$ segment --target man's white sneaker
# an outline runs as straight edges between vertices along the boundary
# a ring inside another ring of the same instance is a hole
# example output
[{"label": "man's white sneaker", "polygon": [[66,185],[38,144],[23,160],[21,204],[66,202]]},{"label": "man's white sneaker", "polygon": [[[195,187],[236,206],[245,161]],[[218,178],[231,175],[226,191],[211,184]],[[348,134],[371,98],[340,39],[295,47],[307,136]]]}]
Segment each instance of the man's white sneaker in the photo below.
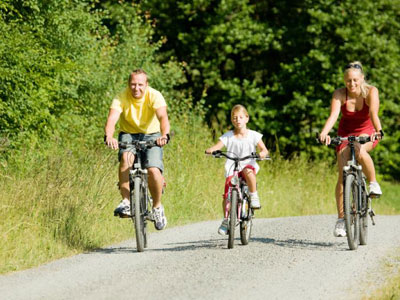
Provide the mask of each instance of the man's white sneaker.
[{"label": "man's white sneaker", "polygon": [[228,219],[223,219],[223,220],[218,230],[218,233],[221,235],[227,235],[228,233],[228,225],[229,227]]},{"label": "man's white sneaker", "polygon": [[250,194],[250,204],[251,208],[256,209],[260,209],[261,207],[259,197],[257,194],[253,195],[255,194]]},{"label": "man's white sneaker", "polygon": [[369,187],[370,195],[382,196],[382,192],[379,183],[375,181],[376,182],[370,182]]},{"label": "man's white sneaker", "polygon": [[161,230],[165,228],[167,224],[167,218],[166,218],[163,206],[161,204],[161,206],[157,208],[153,208],[153,213],[155,221],[155,227],[157,230]]},{"label": "man's white sneaker", "polygon": [[114,211],[114,216],[118,216],[122,218],[126,218],[131,216],[130,208],[130,204],[129,200],[125,199],[120,202],[120,203]]},{"label": "man's white sneaker", "polygon": [[345,223],[344,220],[345,219],[339,218],[336,223],[334,231],[334,236],[337,237],[346,237]]}]

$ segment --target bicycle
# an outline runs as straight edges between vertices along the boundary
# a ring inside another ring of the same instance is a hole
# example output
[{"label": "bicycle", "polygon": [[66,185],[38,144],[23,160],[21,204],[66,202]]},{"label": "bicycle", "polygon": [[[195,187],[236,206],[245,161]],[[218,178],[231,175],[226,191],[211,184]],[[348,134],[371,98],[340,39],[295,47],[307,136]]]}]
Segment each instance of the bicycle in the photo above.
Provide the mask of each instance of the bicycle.
[{"label": "bicycle", "polygon": [[[372,224],[375,225],[374,217],[375,215],[371,205],[371,198],[378,198],[380,195],[371,194],[367,191],[366,178],[362,171],[362,167],[357,161],[355,157],[355,142],[362,144],[372,141],[369,136],[355,136],[341,137],[339,136],[331,139],[331,145],[338,146],[344,141],[348,141],[348,146],[350,149],[350,159],[347,161],[347,165],[343,167],[343,194],[344,216],[347,240],[350,250],[356,250],[359,244],[362,245],[366,245],[368,236],[368,215],[370,216]],[[317,132],[317,138],[319,142],[319,135]]]},{"label": "bicycle", "polygon": [[270,159],[269,157],[265,158],[260,158],[256,153],[252,153],[251,155],[240,158],[241,157],[233,157],[227,154],[228,152],[218,150],[211,153],[215,158],[224,157],[234,161],[234,165],[233,176],[230,181],[231,184],[229,189],[225,207],[225,215],[229,215],[228,228],[228,248],[230,249],[234,248],[235,227],[239,225],[240,229],[241,244],[248,245],[251,235],[252,221],[254,214],[254,210],[250,205],[250,199],[248,187],[245,180],[239,176],[239,163],[247,159],[266,160]]},{"label": "bicycle", "polygon": [[120,142],[119,147],[123,149],[129,149],[135,156],[132,167],[129,172],[130,202],[130,210],[131,208],[130,217],[133,222],[135,230],[137,249],[138,252],[143,252],[145,247],[147,249],[147,221],[156,222],[152,212],[153,202],[148,189],[148,172],[144,165],[145,150],[154,147],[158,147],[156,141],[139,141],[135,140],[127,143]]}]

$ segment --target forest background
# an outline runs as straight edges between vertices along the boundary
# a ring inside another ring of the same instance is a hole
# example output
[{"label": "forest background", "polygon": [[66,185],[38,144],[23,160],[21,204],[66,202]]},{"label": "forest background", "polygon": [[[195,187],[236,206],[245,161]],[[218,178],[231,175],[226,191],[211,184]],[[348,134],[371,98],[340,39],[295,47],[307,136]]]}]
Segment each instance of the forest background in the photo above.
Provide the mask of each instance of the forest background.
[{"label": "forest background", "polygon": [[[171,183],[166,196],[167,215],[171,216],[171,225],[219,216],[220,183],[209,187],[213,178],[222,177],[222,164],[204,163],[203,151],[221,133],[229,129],[229,111],[234,104],[241,103],[247,107],[250,115],[250,128],[263,133],[265,143],[275,158],[271,168],[264,167],[269,193],[274,182],[275,193],[264,212],[267,217],[299,214],[334,213],[333,190],[335,178],[333,149],[315,144],[315,133],[320,131],[329,114],[330,99],[334,89],[343,86],[343,66],[356,59],[363,63],[368,81],[379,88],[381,104],[379,113],[386,136],[373,153],[380,180],[386,183],[386,195],[393,195],[385,213],[398,213],[400,209],[397,192],[400,173],[400,0],[349,1],[317,0],[283,1],[253,0],[144,0],[140,1],[52,0],[2,0],[0,6],[0,223],[3,240],[1,247],[2,272],[21,269],[77,251],[90,249],[131,236],[125,225],[110,219],[110,213],[118,200],[118,191],[114,189],[116,178],[116,155],[103,146],[103,128],[112,97],[125,86],[129,72],[136,68],[144,68],[148,73],[151,86],[161,91],[167,100],[172,126],[176,134],[172,144],[166,148],[167,179]],[[293,202],[282,205],[291,192]],[[319,194],[316,187],[325,182]]]}]

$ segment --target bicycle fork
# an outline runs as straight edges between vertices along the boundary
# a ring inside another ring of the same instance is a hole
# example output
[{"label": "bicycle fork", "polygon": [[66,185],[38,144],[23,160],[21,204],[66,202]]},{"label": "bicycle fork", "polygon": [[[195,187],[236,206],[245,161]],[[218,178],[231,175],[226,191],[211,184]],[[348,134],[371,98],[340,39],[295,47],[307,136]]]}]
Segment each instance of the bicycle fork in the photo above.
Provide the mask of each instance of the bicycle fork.
[{"label": "bicycle fork", "polygon": [[231,203],[231,199],[232,191],[235,188],[238,194],[237,209],[237,219],[240,220],[242,215],[242,194],[239,188],[234,186],[234,187],[229,186],[231,187],[229,187],[228,196],[225,201],[226,201],[225,206],[225,213],[224,217],[227,218],[229,217]]}]

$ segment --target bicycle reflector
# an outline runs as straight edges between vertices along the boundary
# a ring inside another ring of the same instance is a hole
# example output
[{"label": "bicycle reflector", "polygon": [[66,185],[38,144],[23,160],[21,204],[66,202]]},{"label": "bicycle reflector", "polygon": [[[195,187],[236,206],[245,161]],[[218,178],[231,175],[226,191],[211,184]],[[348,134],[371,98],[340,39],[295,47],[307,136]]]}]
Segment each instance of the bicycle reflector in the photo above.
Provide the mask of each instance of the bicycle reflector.
[{"label": "bicycle reflector", "polygon": [[239,183],[239,177],[238,176],[234,176],[230,179],[232,180],[230,181],[232,185],[238,185]]}]

